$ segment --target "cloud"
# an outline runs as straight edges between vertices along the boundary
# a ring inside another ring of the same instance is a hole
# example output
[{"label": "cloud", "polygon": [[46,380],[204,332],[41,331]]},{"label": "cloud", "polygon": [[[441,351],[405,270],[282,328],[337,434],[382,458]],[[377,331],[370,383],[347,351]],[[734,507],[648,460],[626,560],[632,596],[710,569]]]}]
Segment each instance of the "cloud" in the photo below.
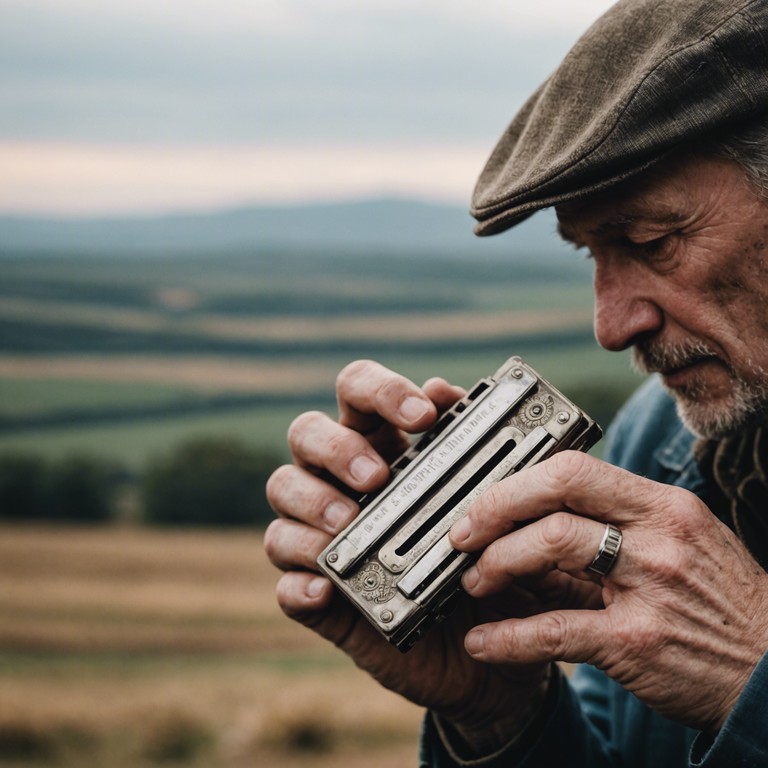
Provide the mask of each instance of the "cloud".
[{"label": "cloud", "polygon": [[[0,0],[0,142],[18,149],[15,192],[6,185],[0,204],[7,209],[28,209],[36,199],[64,210],[101,210],[108,199],[121,211],[142,200],[136,190],[146,184],[144,199],[160,207],[261,197],[268,189],[290,198],[298,189],[277,177],[269,184],[244,178],[256,151],[263,169],[275,167],[264,158],[280,156],[276,148],[289,147],[339,194],[356,189],[401,188],[396,179],[413,178],[404,186],[426,195],[421,165],[411,177],[404,164],[409,151],[396,148],[452,147],[445,168],[460,167],[478,147],[489,148],[527,95],[548,75],[583,29],[610,4],[605,0],[539,0],[534,4],[497,0],[425,0],[417,4],[401,0],[139,0],[106,3],[100,0]],[[345,145],[351,153],[369,151],[368,179],[335,178],[332,165],[323,165],[323,157],[337,158]],[[54,169],[67,166],[78,194],[74,197],[55,176]],[[450,188],[452,196],[472,181],[465,172],[461,182],[433,183],[434,192]],[[305,195],[320,193],[310,173],[305,178]],[[183,176],[179,156],[195,170],[194,178]],[[115,177],[131,181],[123,192],[110,184]],[[225,183],[217,168],[230,167],[231,182]],[[206,152],[219,157],[219,165],[202,160]],[[118,159],[131,153],[133,170]],[[68,164],[67,157],[79,157],[84,165]],[[105,162],[102,171],[94,170],[97,157]],[[167,173],[164,181],[151,168]]]},{"label": "cloud", "polygon": [[400,0],[359,3],[346,0],[276,0],[204,2],[197,0],[133,0],[129,3],[105,3],[95,0],[71,0],[64,5],[52,0],[4,0],[0,30],[0,137],[103,141],[274,141],[361,137],[379,141],[437,134],[445,140],[484,138],[486,114],[495,124],[497,112],[509,117],[525,96],[548,74],[591,15],[571,7],[594,9],[606,3],[568,3],[545,0],[527,5],[495,1],[474,6],[464,2],[408,4]]},{"label": "cloud", "polygon": [[200,147],[134,146],[105,146],[0,142],[0,166],[5,180],[0,188],[0,210],[10,213],[68,216],[153,213],[220,208],[256,203],[296,202],[306,200],[334,200],[385,195],[456,202],[468,205],[473,184],[488,154],[486,146],[419,145],[335,146],[204,146]]}]

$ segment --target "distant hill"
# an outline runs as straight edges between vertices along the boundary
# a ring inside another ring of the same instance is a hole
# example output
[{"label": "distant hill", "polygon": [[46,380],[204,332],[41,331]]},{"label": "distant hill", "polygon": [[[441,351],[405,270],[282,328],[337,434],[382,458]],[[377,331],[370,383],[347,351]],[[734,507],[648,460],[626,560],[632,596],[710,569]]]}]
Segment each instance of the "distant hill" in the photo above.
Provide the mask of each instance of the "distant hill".
[{"label": "distant hill", "polygon": [[498,257],[512,254],[537,258],[546,253],[573,260],[572,252],[560,243],[555,232],[555,217],[550,211],[538,214],[510,232],[491,238],[478,238],[472,234],[472,220],[467,210],[459,206],[394,199],[380,199],[365,201],[233,209],[215,212],[149,217],[66,219],[0,216],[0,257],[34,253],[91,255],[125,253],[168,255],[239,251],[311,250],[316,253],[358,252],[361,256],[385,253],[406,253],[448,257]]}]

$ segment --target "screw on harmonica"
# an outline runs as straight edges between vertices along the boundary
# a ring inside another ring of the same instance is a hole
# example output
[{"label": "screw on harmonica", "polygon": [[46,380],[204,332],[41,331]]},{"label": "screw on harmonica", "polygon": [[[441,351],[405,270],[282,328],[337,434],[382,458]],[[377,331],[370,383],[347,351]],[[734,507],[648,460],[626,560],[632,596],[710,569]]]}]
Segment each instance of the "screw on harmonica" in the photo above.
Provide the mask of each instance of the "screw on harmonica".
[{"label": "screw on harmonica", "polygon": [[333,563],[337,562],[339,557],[338,553],[334,552],[332,552],[328,554],[326,559],[329,563]]},{"label": "screw on harmonica", "polygon": [[387,623],[391,622],[394,618],[394,614],[390,610],[385,610],[380,614],[380,618],[382,622]]},{"label": "screw on harmonica", "polygon": [[557,423],[564,424],[568,422],[570,418],[570,414],[568,412],[562,411],[557,414]]},{"label": "screw on harmonica", "polygon": [[521,378],[523,375],[523,370],[520,368],[516,368],[511,371],[513,377],[517,379]]}]

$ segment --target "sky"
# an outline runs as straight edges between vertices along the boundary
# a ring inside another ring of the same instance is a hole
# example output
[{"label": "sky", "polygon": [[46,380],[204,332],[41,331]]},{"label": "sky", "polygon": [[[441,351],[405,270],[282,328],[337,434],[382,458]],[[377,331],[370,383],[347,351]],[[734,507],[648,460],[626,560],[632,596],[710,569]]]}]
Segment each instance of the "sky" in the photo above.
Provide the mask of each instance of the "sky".
[{"label": "sky", "polygon": [[392,195],[468,205],[473,183],[494,143],[523,101],[550,73],[577,38],[612,2],[601,0],[373,0],[0,0],[0,214],[83,216],[152,214]]}]

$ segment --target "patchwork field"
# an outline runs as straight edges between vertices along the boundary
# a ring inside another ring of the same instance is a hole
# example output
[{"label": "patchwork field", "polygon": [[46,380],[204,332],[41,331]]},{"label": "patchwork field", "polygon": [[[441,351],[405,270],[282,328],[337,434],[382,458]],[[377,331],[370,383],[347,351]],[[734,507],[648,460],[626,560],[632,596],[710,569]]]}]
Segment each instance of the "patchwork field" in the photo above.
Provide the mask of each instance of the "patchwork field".
[{"label": "patchwork field", "polygon": [[[624,356],[601,352],[592,341],[589,274],[583,262],[513,263],[388,257],[383,259],[308,253],[262,253],[168,258],[34,256],[0,259],[0,454],[60,459],[76,455],[116,461],[128,483],[120,519],[135,519],[136,486],[156,458],[193,436],[235,437],[286,460],[285,432],[294,416],[309,407],[335,411],[333,387],[337,371],[350,360],[372,357],[420,382],[436,374],[467,387],[515,353],[522,356],[605,426],[637,380]],[[339,654],[280,615],[272,596],[276,574],[266,561],[258,533],[151,531],[118,524],[106,528],[44,527],[0,526],[0,763],[4,766],[141,767],[159,764],[341,768],[392,768],[414,764],[421,712],[377,687]]]}]

